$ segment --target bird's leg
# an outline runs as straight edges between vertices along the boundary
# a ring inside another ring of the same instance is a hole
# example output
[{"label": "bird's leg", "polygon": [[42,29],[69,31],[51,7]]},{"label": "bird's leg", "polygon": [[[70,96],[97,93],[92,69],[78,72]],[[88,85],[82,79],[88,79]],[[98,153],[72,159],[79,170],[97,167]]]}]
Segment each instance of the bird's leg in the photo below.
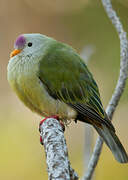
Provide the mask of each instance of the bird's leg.
[{"label": "bird's leg", "polygon": [[[53,118],[59,121],[63,131],[65,131],[65,127],[62,121],[60,120],[58,115],[55,115],[47,117],[40,121],[39,126],[39,132],[41,133],[41,126],[44,122],[45,120],[49,118]],[[43,146],[43,140],[41,134],[40,136],[40,142]]]}]

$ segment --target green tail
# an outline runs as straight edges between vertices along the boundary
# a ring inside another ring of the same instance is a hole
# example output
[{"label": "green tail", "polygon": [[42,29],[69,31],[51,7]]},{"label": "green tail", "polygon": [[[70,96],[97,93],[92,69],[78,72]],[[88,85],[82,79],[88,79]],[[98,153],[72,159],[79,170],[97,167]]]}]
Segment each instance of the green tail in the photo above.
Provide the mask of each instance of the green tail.
[{"label": "green tail", "polygon": [[128,163],[128,156],[124,148],[119,139],[115,133],[115,132],[109,129],[106,125],[102,125],[103,128],[102,129],[94,125],[94,127],[98,133],[103,139],[112,152],[116,160],[121,163]]}]

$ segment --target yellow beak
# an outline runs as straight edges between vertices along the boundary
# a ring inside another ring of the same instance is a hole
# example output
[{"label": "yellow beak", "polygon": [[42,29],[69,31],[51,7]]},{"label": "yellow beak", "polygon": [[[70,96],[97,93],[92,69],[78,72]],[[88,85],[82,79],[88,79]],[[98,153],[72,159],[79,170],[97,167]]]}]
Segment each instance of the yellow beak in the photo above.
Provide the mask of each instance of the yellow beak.
[{"label": "yellow beak", "polygon": [[14,49],[10,54],[10,58],[11,58],[20,53],[22,50],[18,49]]}]

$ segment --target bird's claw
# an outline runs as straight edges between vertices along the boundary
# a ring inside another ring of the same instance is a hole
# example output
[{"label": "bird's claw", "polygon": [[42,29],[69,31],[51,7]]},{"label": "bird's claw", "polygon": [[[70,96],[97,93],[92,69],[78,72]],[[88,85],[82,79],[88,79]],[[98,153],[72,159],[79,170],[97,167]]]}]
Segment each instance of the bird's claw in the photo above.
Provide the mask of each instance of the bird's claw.
[{"label": "bird's claw", "polygon": [[63,122],[59,120],[60,124],[64,133],[65,130],[65,126]]},{"label": "bird's claw", "polygon": [[[47,117],[40,121],[39,125],[39,129],[40,135],[41,133],[41,126],[44,122],[46,119],[51,118],[57,119],[59,121],[63,131],[65,131],[65,127],[62,121],[61,122],[58,115],[53,115],[55,116],[51,116]],[[40,136],[40,142],[43,146],[43,141],[41,134]]]}]

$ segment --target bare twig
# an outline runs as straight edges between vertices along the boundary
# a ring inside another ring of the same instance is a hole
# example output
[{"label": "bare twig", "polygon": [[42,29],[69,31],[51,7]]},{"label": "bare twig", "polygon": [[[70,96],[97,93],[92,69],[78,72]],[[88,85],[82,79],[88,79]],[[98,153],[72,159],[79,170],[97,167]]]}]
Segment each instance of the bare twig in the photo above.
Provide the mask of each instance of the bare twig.
[{"label": "bare twig", "polygon": [[[117,105],[124,90],[125,85],[128,74],[128,42],[127,38],[126,33],[123,29],[122,23],[120,21],[115,11],[113,10],[112,5],[110,0],[102,0],[102,3],[107,13],[107,14],[115,28],[117,32],[120,39],[120,50],[121,48],[120,57],[121,61],[120,62],[120,73],[116,87],[111,99],[106,110],[106,112],[109,118],[112,119],[112,117]],[[83,179],[86,180],[90,180],[92,176],[96,166],[99,159],[99,158],[103,143],[103,140],[99,137],[98,137],[91,159],[88,166],[88,170]]]},{"label": "bare twig", "polygon": [[58,120],[57,120],[53,118],[47,118],[43,123],[40,128],[41,132],[41,136],[43,140],[46,157],[47,164],[48,168],[48,174],[49,180],[78,180],[78,177],[76,172],[71,168],[70,163],[68,159],[68,152],[64,135],[62,128]]},{"label": "bare twig", "polygon": [[83,59],[86,64],[89,64],[87,63],[91,60],[91,56],[95,53],[96,49],[97,48],[93,45],[92,44],[84,46],[80,53],[81,58]]},{"label": "bare twig", "polygon": [[85,128],[84,141],[84,172],[86,172],[88,167],[89,162],[91,158],[92,152],[93,148],[92,150],[93,147],[94,131],[93,127],[89,126],[91,125],[85,124]]},{"label": "bare twig", "polygon": [[[84,161],[84,172],[88,171],[87,170],[88,164],[90,160],[92,152],[93,142],[93,138],[94,130],[90,125],[86,124],[85,125],[84,143],[84,159],[83,157]],[[80,55],[82,59],[83,59],[86,64],[88,64],[91,59],[91,56],[95,53],[96,47],[93,45],[86,45],[81,51]]]}]

